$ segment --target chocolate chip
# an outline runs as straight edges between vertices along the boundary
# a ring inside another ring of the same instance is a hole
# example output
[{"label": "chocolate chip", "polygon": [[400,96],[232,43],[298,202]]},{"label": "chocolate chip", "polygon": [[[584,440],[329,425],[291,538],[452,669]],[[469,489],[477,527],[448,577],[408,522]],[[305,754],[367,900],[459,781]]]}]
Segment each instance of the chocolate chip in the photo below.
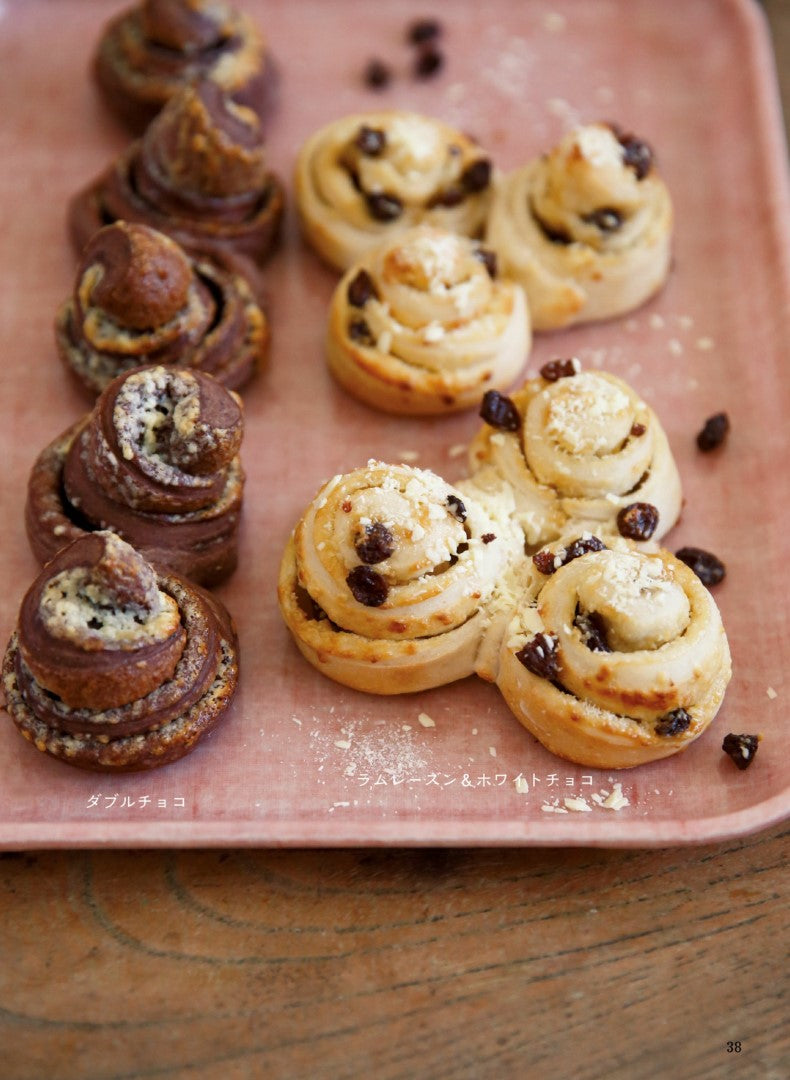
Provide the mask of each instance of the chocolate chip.
[{"label": "chocolate chip", "polygon": [[646,426],[641,423],[634,423],[630,430],[630,435],[633,437],[640,437],[644,434],[646,430]]},{"label": "chocolate chip", "polygon": [[352,319],[348,326],[348,335],[351,340],[362,344],[369,345],[373,345],[373,337],[367,322],[363,319]]},{"label": "chocolate chip", "polygon": [[619,532],[623,537],[633,540],[647,540],[654,534],[659,522],[659,511],[654,505],[644,502],[634,502],[622,508],[617,515],[617,524]]},{"label": "chocolate chip", "polygon": [[579,360],[573,359],[555,359],[544,364],[540,370],[540,375],[547,381],[553,382],[565,377],[571,377],[577,374],[580,369]]},{"label": "chocolate chip", "polygon": [[730,427],[728,416],[724,411],[710,416],[705,422],[704,426],[697,436],[697,445],[701,451],[708,452],[718,447],[724,442]]},{"label": "chocolate chip", "polygon": [[561,565],[564,566],[585,554],[602,550],[606,550],[606,546],[601,539],[595,536],[591,536],[575,539],[563,552]]},{"label": "chocolate chip", "polygon": [[471,193],[478,193],[484,190],[489,186],[491,177],[491,164],[489,160],[485,159],[479,159],[467,167],[461,176],[461,183],[466,190]]},{"label": "chocolate chip", "polygon": [[357,134],[355,140],[355,145],[364,155],[374,157],[380,155],[386,146],[386,136],[383,130],[370,127],[366,125],[362,125]]},{"label": "chocolate chip", "polygon": [[549,550],[540,550],[532,556],[532,560],[539,572],[545,575],[550,575],[554,573],[555,569],[555,553]]},{"label": "chocolate chip", "polygon": [[657,720],[655,726],[655,734],[664,737],[671,737],[685,732],[691,726],[691,717],[687,711],[681,707],[666,714]]},{"label": "chocolate chip", "polygon": [[373,89],[382,89],[389,85],[392,75],[389,66],[379,59],[371,59],[367,64],[365,68],[363,78],[366,85]]},{"label": "chocolate chip", "polygon": [[374,219],[385,222],[396,220],[403,213],[403,205],[399,197],[381,192],[366,194],[366,202],[370,214]]},{"label": "chocolate chip", "polygon": [[732,760],[739,770],[743,770],[749,767],[757,751],[760,737],[748,734],[737,734],[729,733],[723,738],[722,749]]},{"label": "chocolate chip", "polygon": [[579,611],[574,619],[574,624],[581,633],[582,639],[587,648],[592,651],[608,653],[612,651],[607,641],[607,631],[605,622],[602,616],[597,612],[584,613]]},{"label": "chocolate chip", "polygon": [[347,298],[349,303],[353,306],[362,308],[372,297],[378,299],[378,292],[371,276],[366,270],[361,269],[349,283],[347,291]]},{"label": "chocolate chip", "polygon": [[450,508],[451,513],[462,523],[466,521],[467,517],[467,510],[462,500],[457,496],[453,494],[447,495],[447,502]]},{"label": "chocolate chip", "polygon": [[582,219],[585,223],[592,224],[602,232],[609,233],[613,232],[620,228],[623,222],[623,216],[618,210],[608,207],[603,207],[595,210],[588,214],[582,216]]},{"label": "chocolate chip", "polygon": [[520,650],[515,653],[516,659],[530,672],[540,677],[550,680],[555,680],[559,672],[559,657],[557,651],[557,640],[555,636],[550,634],[540,633],[527,642]]},{"label": "chocolate chip", "polygon": [[388,586],[384,578],[379,573],[367,566],[362,565],[352,569],[346,577],[346,581],[355,599],[360,603],[366,606],[373,607],[381,606],[386,600],[388,595]]},{"label": "chocolate chip", "polygon": [[653,151],[647,143],[630,133],[623,134],[615,132],[624,151],[623,158],[625,165],[633,169],[638,180],[644,179],[649,173],[653,163]]},{"label": "chocolate chip", "polygon": [[430,78],[439,73],[444,65],[444,54],[436,46],[430,45],[422,48],[418,54],[413,67],[413,71],[416,78],[423,79]]},{"label": "chocolate chip", "polygon": [[512,399],[495,390],[489,390],[484,394],[479,415],[491,426],[502,430],[517,431],[521,425],[521,417]]},{"label": "chocolate chip", "polygon": [[437,39],[441,34],[442,28],[437,19],[420,19],[409,25],[407,32],[407,40],[410,44],[419,45]]},{"label": "chocolate chip", "polygon": [[708,587],[719,583],[725,577],[726,567],[714,554],[699,548],[688,546],[680,549],[675,553],[677,558],[686,564],[698,577]]},{"label": "chocolate chip", "polygon": [[481,535],[481,540],[484,545],[487,545],[492,542],[496,539],[496,534],[492,533],[486,533]]},{"label": "chocolate chip", "polygon": [[355,550],[362,563],[369,565],[380,563],[390,557],[395,549],[394,537],[388,528],[381,522],[376,522],[364,526],[364,534],[355,544]]},{"label": "chocolate chip", "polygon": [[491,279],[496,279],[498,270],[497,257],[496,253],[490,249],[479,247],[474,250],[473,254],[485,267]]}]

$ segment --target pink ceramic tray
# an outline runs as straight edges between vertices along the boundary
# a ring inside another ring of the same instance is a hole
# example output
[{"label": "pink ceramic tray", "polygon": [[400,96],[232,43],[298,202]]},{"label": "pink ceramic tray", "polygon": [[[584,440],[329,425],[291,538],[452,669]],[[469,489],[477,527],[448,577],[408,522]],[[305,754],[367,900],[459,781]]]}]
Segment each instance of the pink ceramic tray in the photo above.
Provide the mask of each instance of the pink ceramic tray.
[{"label": "pink ceramic tray", "polygon": [[[321,355],[325,310],[335,279],[299,243],[291,216],[283,250],[267,270],[274,344],[269,368],[246,395],[248,488],[239,572],[221,593],[237,619],[243,650],[242,689],[227,723],[189,758],[161,772],[113,778],[79,773],[36,753],[0,714],[0,842],[3,847],[414,844],[655,845],[703,842],[763,828],[788,812],[788,758],[783,723],[790,691],[784,672],[789,521],[786,476],[790,376],[783,353],[788,337],[790,231],[784,141],[765,28],[757,7],[744,0],[687,0],[681,7],[644,0],[459,1],[437,6],[445,29],[446,69],[429,83],[412,80],[403,29],[413,17],[432,14],[423,3],[296,0],[245,1],[267,32],[281,71],[281,103],[269,126],[272,164],[288,178],[301,140],[332,117],[385,104],[434,113],[479,137],[501,168],[512,167],[549,147],[571,124],[602,118],[615,120],[653,143],[674,197],[677,217],[675,268],[665,292],[629,319],[537,339],[529,371],[555,356],[578,355],[587,366],[607,368],[631,381],[663,417],[683,478],[688,503],[667,546],[693,544],[715,550],[729,565],[728,578],[716,591],[732,646],[736,675],[713,728],[681,757],[615,776],[575,767],[549,756],[515,722],[493,687],[474,681],[396,700],[370,697],[333,685],[303,663],[280,621],[274,594],[278,559],[291,526],[324,478],[368,460],[415,460],[454,481],[464,470],[460,448],[478,427],[474,414],[429,423],[385,418],[345,397],[328,378]],[[64,209],[68,196],[125,145],[125,137],[104,112],[88,78],[89,60],[100,26],[121,5],[90,0],[1,0],[0,9],[2,284],[0,291],[3,468],[0,563],[0,637],[7,640],[21,595],[36,571],[21,523],[26,477],[36,452],[84,410],[56,360],[51,323],[56,306],[71,288],[75,260],[65,240]],[[693,439],[705,416],[727,409],[734,428],[725,450],[700,456]],[[740,774],[719,748],[726,731],[763,733],[754,767]],[[393,64],[396,80],[380,95],[363,87],[359,72],[374,54]],[[618,782],[629,804],[616,811],[596,802]],[[563,800],[583,796],[591,812],[568,811]]]}]

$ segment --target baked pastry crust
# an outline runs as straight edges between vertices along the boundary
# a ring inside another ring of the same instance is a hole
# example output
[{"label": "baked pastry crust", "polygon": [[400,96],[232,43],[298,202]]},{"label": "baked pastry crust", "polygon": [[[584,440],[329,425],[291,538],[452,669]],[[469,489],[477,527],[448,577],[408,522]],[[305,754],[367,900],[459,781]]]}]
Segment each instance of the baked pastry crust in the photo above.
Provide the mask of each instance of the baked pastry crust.
[{"label": "baked pastry crust", "polygon": [[164,364],[205,370],[230,390],[243,386],[265,360],[270,328],[245,279],[224,269],[207,259],[190,260],[182,248],[166,235],[144,225],[117,222],[98,231],[85,248],[76,277],[73,295],[63,302],[56,317],[55,330],[59,356],[80,384],[95,397],[118,375],[145,364]]},{"label": "baked pastry crust", "polygon": [[102,33],[94,59],[94,76],[107,104],[126,126],[139,134],[175,93],[198,78],[208,78],[236,100],[263,115],[271,102],[275,80],[273,66],[262,34],[250,17],[222,0],[143,0],[110,21]]},{"label": "baked pastry crust", "polygon": [[331,301],[326,348],[330,371],[345,389],[368,404],[389,412],[411,415],[448,413],[477,405],[485,389],[509,387],[525,365],[532,337],[523,292],[517,284],[497,278],[494,256],[468,238],[428,226],[419,226],[390,240],[367,254],[341,278]]},{"label": "baked pastry crust", "polygon": [[[231,618],[216,598],[179,576],[155,570],[113,533],[100,532],[85,536],[60,553],[44,569],[23,600],[19,620],[3,659],[3,682],[7,711],[21,734],[41,751],[82,769],[110,772],[136,771],[164,765],[185,755],[223,718],[234,696],[238,675],[238,646]],[[149,633],[150,625],[164,621],[164,632]]]},{"label": "baked pastry crust", "polygon": [[342,272],[358,261],[366,251],[395,234],[424,223],[472,237],[482,234],[490,199],[491,163],[480,148],[468,137],[436,119],[401,110],[384,110],[348,116],[330,123],[310,136],[299,152],[295,174],[296,202],[305,238],[325,261]]},{"label": "baked pastry crust", "polygon": [[25,515],[27,531],[33,552],[43,564],[68,543],[91,531],[110,527],[152,561],[207,586],[221,582],[235,570],[244,478],[238,453],[243,427],[240,400],[208,375],[179,369],[152,367],[135,370],[114,380],[98,399],[92,413],[76,423],[44,449],[34,464],[29,481]]},{"label": "baked pastry crust", "polygon": [[278,592],[282,614],[301,652],[320,672],[343,684],[372,693],[393,694],[422,690],[471,675],[485,620],[483,605],[498,575],[518,551],[518,538],[505,517],[496,520],[432,472],[371,461],[366,467],[328,481],[313,499],[288,542],[281,565]]},{"label": "baked pastry crust", "polygon": [[618,533],[617,516],[634,502],[655,506],[659,519],[651,538],[659,540],[679,517],[682,499],[680,479],[665,433],[654,411],[619,377],[600,371],[583,372],[577,360],[563,361],[574,374],[552,380],[542,376],[529,380],[509,398],[515,411],[514,430],[502,429],[486,423],[472,442],[469,456],[473,484],[488,490],[504,485],[513,491],[516,504],[515,516],[524,533],[526,546],[532,550],[574,525]]},{"label": "baked pastry crust", "polygon": [[669,194],[645,143],[606,124],[593,124],[573,130],[552,151],[497,180],[487,225],[485,242],[497,252],[502,271],[525,288],[535,330],[549,330],[583,322],[608,319],[637,308],[663,286],[670,268],[673,213]]},{"label": "baked pastry crust", "polygon": [[690,569],[665,550],[645,551],[620,538],[604,538],[607,548],[586,550],[563,564],[570,540],[557,560],[561,564],[548,575],[533,568],[531,587],[526,590],[504,635],[496,681],[514,715],[552,753],[586,766],[624,769],[681,752],[707,728],[721,704],[731,673],[730,653],[719,612],[709,592]]}]

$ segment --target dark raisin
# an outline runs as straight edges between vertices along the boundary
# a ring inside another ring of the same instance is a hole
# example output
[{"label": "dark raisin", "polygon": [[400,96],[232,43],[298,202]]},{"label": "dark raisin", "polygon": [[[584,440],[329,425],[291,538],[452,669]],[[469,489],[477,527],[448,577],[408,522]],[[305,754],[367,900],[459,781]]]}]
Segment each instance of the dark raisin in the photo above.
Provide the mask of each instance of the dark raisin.
[{"label": "dark raisin", "polygon": [[588,537],[578,538],[567,547],[562,555],[562,566],[566,565],[577,558],[589,553],[607,549],[606,546],[597,536],[590,536]]},{"label": "dark raisin", "polygon": [[563,230],[549,225],[537,216],[533,214],[534,219],[545,236],[550,242],[562,245],[568,245],[573,242],[571,237]]},{"label": "dark raisin", "polygon": [[447,495],[447,502],[450,508],[451,513],[462,523],[466,521],[467,515],[467,510],[462,500],[457,496],[453,494]]},{"label": "dark raisin", "polygon": [[537,551],[532,557],[532,560],[539,572],[545,575],[552,575],[555,571],[555,556],[554,552],[547,550]]},{"label": "dark raisin", "polygon": [[489,390],[484,394],[479,415],[491,426],[500,429],[510,431],[517,431],[521,425],[521,417],[512,399],[495,390]]},{"label": "dark raisin", "polygon": [[714,554],[695,547],[688,546],[680,549],[675,553],[677,558],[689,566],[692,570],[706,586],[711,586],[719,583],[725,577],[726,567]]},{"label": "dark raisin", "polygon": [[757,751],[760,737],[748,734],[737,734],[729,733],[723,738],[722,749],[732,760],[739,770],[743,770],[749,767]]},{"label": "dark raisin", "polygon": [[457,186],[453,186],[445,189],[436,194],[428,201],[427,206],[430,209],[437,207],[450,208],[457,206],[465,199],[466,193],[463,189]]},{"label": "dark raisin", "polygon": [[363,76],[365,84],[372,89],[383,89],[391,82],[391,73],[389,66],[379,59],[371,59],[366,65]]},{"label": "dark raisin", "polygon": [[349,283],[347,291],[347,296],[348,302],[353,306],[363,308],[370,298],[378,298],[378,292],[371,276],[366,270],[361,269]]},{"label": "dark raisin", "polygon": [[678,708],[664,715],[657,720],[655,726],[655,734],[659,736],[668,737],[678,735],[686,731],[690,727],[691,721],[691,717],[687,711],[682,708]]},{"label": "dark raisin", "polygon": [[471,193],[478,193],[484,190],[489,186],[491,178],[491,164],[489,160],[485,159],[478,159],[466,168],[461,177],[461,181],[465,189]]},{"label": "dark raisin", "polygon": [[654,534],[659,522],[659,511],[654,505],[644,502],[634,502],[622,508],[617,515],[617,524],[619,532],[623,537],[633,540],[647,540]]},{"label": "dark raisin", "polygon": [[341,508],[344,513],[350,513],[353,507],[350,499],[345,499],[341,505]]},{"label": "dark raisin", "polygon": [[420,19],[409,25],[407,32],[407,41],[412,44],[419,45],[437,39],[441,34],[441,25],[436,19]]},{"label": "dark raisin", "polygon": [[473,254],[485,267],[491,279],[495,279],[498,271],[497,256],[495,252],[489,249],[480,247],[474,250]]},{"label": "dark raisin", "polygon": [[623,148],[623,160],[626,165],[634,170],[637,180],[642,180],[648,175],[653,163],[653,151],[647,143],[631,134],[618,134],[618,140]]},{"label": "dark raisin", "polygon": [[364,527],[364,534],[355,544],[356,552],[362,563],[369,565],[380,563],[390,557],[395,549],[394,537],[388,528],[381,522],[375,522]]},{"label": "dark raisin", "polygon": [[574,620],[574,624],[579,630],[586,647],[592,651],[608,653],[612,651],[608,643],[606,625],[602,616],[597,612],[584,613],[579,611]]},{"label": "dark raisin", "polygon": [[353,595],[358,602],[366,606],[375,607],[381,606],[386,600],[388,595],[388,586],[385,580],[379,573],[367,566],[357,566],[351,570],[347,576],[346,581]]},{"label": "dark raisin", "polygon": [[430,45],[421,49],[418,54],[414,63],[413,70],[415,77],[421,79],[430,78],[439,73],[444,65],[444,54],[436,46]]},{"label": "dark raisin", "polygon": [[99,630],[103,628],[104,624],[103,622],[94,616],[92,616],[87,622],[87,626],[95,630]]},{"label": "dark raisin", "polygon": [[456,551],[456,555],[464,554],[469,548],[468,542],[463,542],[458,545]]},{"label": "dark raisin", "polygon": [[730,426],[728,415],[723,411],[708,418],[696,439],[699,449],[705,452],[711,451],[723,443],[729,431]]},{"label": "dark raisin", "polygon": [[640,437],[644,434],[646,430],[646,425],[639,423],[634,423],[630,430],[630,435],[633,437]]},{"label": "dark raisin", "polygon": [[369,212],[374,219],[386,222],[396,220],[403,213],[403,205],[399,197],[381,192],[366,194],[366,201]]},{"label": "dark raisin", "polygon": [[356,147],[365,155],[375,157],[382,153],[386,145],[386,136],[383,130],[370,127],[366,125],[362,125],[357,134],[355,140]]},{"label": "dark raisin", "polygon": [[367,322],[363,319],[354,319],[349,323],[348,330],[348,335],[351,340],[367,345],[373,344],[373,337]]},{"label": "dark raisin", "polygon": [[481,535],[481,540],[484,545],[487,545],[492,542],[496,539],[496,534],[492,533],[486,533]]},{"label": "dark raisin", "polygon": [[603,207],[595,210],[588,214],[583,215],[582,219],[585,223],[592,224],[602,232],[608,233],[613,232],[620,228],[623,222],[623,216],[618,210],[608,207]]},{"label": "dark raisin", "polygon": [[551,680],[555,680],[559,672],[559,657],[557,651],[557,640],[555,636],[550,634],[540,633],[527,642],[515,655],[517,660],[529,671],[537,676]]},{"label": "dark raisin", "polygon": [[547,381],[553,382],[565,377],[571,377],[577,374],[580,369],[580,365],[577,359],[555,359],[543,365],[540,370],[540,375]]}]

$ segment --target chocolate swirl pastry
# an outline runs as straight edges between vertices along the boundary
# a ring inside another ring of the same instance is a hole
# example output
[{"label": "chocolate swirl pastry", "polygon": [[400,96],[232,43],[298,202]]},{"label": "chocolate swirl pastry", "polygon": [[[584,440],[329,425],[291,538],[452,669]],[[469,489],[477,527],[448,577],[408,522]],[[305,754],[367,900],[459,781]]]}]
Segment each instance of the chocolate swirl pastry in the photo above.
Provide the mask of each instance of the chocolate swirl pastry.
[{"label": "chocolate swirl pastry", "polygon": [[519,551],[519,539],[504,515],[500,521],[430,471],[372,461],[364,468],[334,478],[322,487],[308,507],[288,543],[280,569],[279,598],[282,614],[302,654],[323,674],[353,688],[380,694],[394,694],[425,689],[471,675],[485,623],[484,604],[498,576]]},{"label": "chocolate swirl pastry", "polygon": [[552,558],[535,558],[531,583],[503,637],[496,682],[517,719],[551,752],[583,765],[602,768],[627,768],[681,752],[706,729],[718,711],[731,675],[729,647],[717,608],[710,594],[691,570],[665,550],[646,551],[619,537],[603,541],[589,534],[563,541],[562,550],[547,552]]},{"label": "chocolate swirl pastry", "polygon": [[181,88],[205,76],[237,101],[263,114],[272,96],[273,70],[261,33],[249,17],[221,0],[144,0],[111,20],[101,36],[94,62],[94,75],[104,98],[113,111],[132,131],[139,133]]},{"label": "chocolate swirl pastry", "polygon": [[176,575],[157,570],[114,533],[102,531],[82,536],[49,562],[23,598],[17,627],[6,651],[2,672],[7,711],[23,736],[43,752],[83,769],[116,772],[150,769],[183,757],[223,717],[234,695],[238,672],[236,636],[230,617],[220,603],[198,587]]},{"label": "chocolate swirl pastry", "polygon": [[98,231],[85,248],[77,274],[73,295],[60,306],[55,325],[58,352],[67,367],[90,393],[99,394],[115,376],[142,365],[164,364],[201,369],[232,390],[242,386],[264,360],[269,334],[267,319],[253,297],[245,279],[223,269],[208,259],[190,260],[180,246],[164,234],[143,225],[119,222]]},{"label": "chocolate swirl pastry", "polygon": [[71,427],[45,449],[35,463],[29,481],[26,514],[27,533],[34,553],[43,563],[71,541],[90,531],[111,528],[153,562],[175,571],[201,584],[216,584],[235,570],[244,478],[238,454],[243,428],[240,399],[204,373],[160,366],[138,369],[114,379],[99,397],[92,413]]},{"label": "chocolate swirl pastry", "polygon": [[470,446],[471,484],[490,490],[504,485],[515,495],[515,517],[523,531],[527,548],[532,550],[574,525],[612,532],[637,540],[660,539],[678,519],[682,495],[679,475],[665,433],[655,413],[623,380],[605,372],[582,372],[578,359],[552,361],[543,367],[541,376],[531,380],[509,397],[493,393],[484,399],[482,414],[487,421]]},{"label": "chocolate swirl pastry", "polygon": [[332,122],[312,135],[301,148],[297,162],[295,180],[297,205],[305,238],[330,265],[344,271],[357,262],[366,251],[387,238],[423,222],[469,236],[479,236],[483,229],[490,199],[491,162],[481,149],[468,137],[437,120],[409,112],[394,110],[354,115]]},{"label": "chocolate swirl pastry", "polygon": [[497,278],[495,256],[466,237],[425,225],[395,236],[364,256],[340,281],[331,303],[326,353],[332,374],[354,396],[385,411],[406,414],[440,414],[477,405],[484,389],[508,387],[524,366],[529,350],[531,334],[523,291],[514,283]]},{"label": "chocolate swirl pastry", "polygon": [[133,143],[106,172],[71,199],[68,216],[71,237],[79,254],[100,227],[121,220],[145,224],[167,234],[193,255],[209,255],[257,282],[256,267],[268,256],[276,239],[284,207],[284,192],[278,179],[269,171],[258,117],[250,109],[236,104],[208,79],[180,91],[151,123],[142,139]]},{"label": "chocolate swirl pastry", "polygon": [[593,124],[573,130],[549,153],[500,179],[493,199],[486,232],[486,243],[496,251],[504,274],[523,284],[536,331],[618,316],[639,306],[661,288],[669,272],[673,213],[669,193],[657,170],[652,152],[646,143],[608,124]]}]

